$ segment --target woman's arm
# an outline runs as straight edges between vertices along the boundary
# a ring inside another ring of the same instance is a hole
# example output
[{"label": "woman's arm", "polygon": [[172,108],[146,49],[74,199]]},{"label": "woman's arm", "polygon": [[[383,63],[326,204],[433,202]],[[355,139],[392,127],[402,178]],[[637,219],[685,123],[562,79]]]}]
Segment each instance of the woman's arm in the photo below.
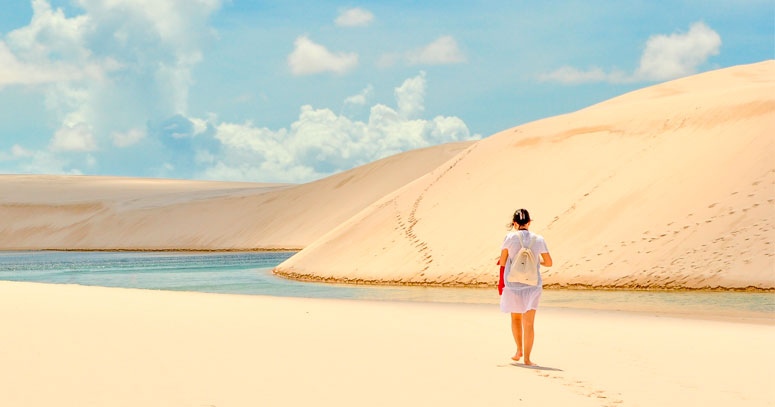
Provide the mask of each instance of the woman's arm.
[{"label": "woman's arm", "polygon": [[498,263],[501,266],[505,266],[507,258],[508,258],[508,249],[502,249],[501,255],[500,259]]},{"label": "woman's arm", "polygon": [[547,267],[551,267],[553,263],[552,264],[552,259],[549,253],[545,253],[541,253],[541,257],[542,257],[540,264],[543,266]]}]

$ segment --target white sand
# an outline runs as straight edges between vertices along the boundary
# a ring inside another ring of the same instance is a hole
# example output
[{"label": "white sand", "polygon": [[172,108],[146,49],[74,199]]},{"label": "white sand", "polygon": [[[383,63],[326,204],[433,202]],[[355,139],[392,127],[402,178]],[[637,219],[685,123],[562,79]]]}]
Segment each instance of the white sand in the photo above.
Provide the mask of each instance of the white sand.
[{"label": "white sand", "polygon": [[498,278],[495,264],[505,231],[515,209],[525,206],[535,219],[531,229],[545,236],[556,266],[544,273],[546,285],[633,288],[775,288],[775,186],[775,60],[705,73],[646,88],[570,114],[540,120],[498,133],[475,144],[451,161],[375,203],[280,265],[276,272],[298,278],[369,282],[463,284],[495,284]]},{"label": "white sand", "polygon": [[441,145],[407,152],[390,157],[307,184],[293,185],[78,176],[22,175],[0,175],[0,249],[188,249],[211,250],[218,249],[301,248],[383,196],[426,173],[455,155],[471,143],[464,142]]},{"label": "white sand", "polygon": [[772,379],[775,370],[775,330],[773,326],[649,316],[613,312],[539,309],[534,361],[551,370],[534,370],[510,363],[514,348],[507,317],[494,306],[380,302],[227,295],[5,282],[0,282],[0,405],[7,406],[308,406],[312,405],[453,406],[767,406],[775,401]]}]

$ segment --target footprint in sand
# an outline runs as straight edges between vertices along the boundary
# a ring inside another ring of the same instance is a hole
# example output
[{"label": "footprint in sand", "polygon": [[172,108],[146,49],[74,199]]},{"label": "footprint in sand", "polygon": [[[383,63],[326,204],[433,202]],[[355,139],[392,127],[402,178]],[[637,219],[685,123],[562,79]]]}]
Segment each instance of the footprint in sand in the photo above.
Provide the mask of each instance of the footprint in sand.
[{"label": "footprint in sand", "polygon": [[[603,407],[609,406],[613,407],[623,402],[621,399],[612,397],[606,392],[604,390],[596,389],[584,381],[578,380],[574,380],[566,378],[562,375],[558,374],[551,374],[537,370],[537,375],[539,376],[562,381],[563,386],[565,386],[573,388],[575,393],[586,397],[610,400],[608,404],[604,404]],[[617,396],[621,397],[621,394],[617,392]]]}]

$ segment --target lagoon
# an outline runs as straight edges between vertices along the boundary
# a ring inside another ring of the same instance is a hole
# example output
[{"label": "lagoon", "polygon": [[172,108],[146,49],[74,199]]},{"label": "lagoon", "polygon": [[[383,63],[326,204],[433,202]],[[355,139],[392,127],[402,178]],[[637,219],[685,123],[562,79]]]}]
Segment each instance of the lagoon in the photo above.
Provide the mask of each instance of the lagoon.
[{"label": "lagoon", "polygon": [[[495,312],[499,298],[494,288],[462,288],[355,285],[303,282],[278,277],[271,273],[272,268],[291,256],[296,252],[153,252],[109,251],[91,252],[69,251],[22,251],[18,252],[0,252],[0,280],[19,281],[198,292],[320,298],[493,304]],[[644,291],[554,290],[545,289],[542,297],[541,306],[658,313],[708,318],[759,320],[768,323],[775,322],[775,294],[738,292]]]}]

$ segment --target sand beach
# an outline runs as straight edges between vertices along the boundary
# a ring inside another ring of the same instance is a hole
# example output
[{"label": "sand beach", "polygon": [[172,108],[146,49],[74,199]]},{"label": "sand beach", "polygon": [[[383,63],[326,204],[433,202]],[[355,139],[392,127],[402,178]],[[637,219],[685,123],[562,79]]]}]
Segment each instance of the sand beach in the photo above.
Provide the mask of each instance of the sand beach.
[{"label": "sand beach", "polygon": [[367,405],[616,406],[768,406],[775,401],[771,380],[775,358],[770,346],[775,339],[774,326],[600,311],[544,308],[539,311],[534,359],[541,367],[527,368],[510,360],[514,346],[508,329],[509,319],[493,305],[444,304],[246,296],[10,282],[0,282],[0,320],[4,321],[0,343],[0,404],[10,406],[230,406]]}]

